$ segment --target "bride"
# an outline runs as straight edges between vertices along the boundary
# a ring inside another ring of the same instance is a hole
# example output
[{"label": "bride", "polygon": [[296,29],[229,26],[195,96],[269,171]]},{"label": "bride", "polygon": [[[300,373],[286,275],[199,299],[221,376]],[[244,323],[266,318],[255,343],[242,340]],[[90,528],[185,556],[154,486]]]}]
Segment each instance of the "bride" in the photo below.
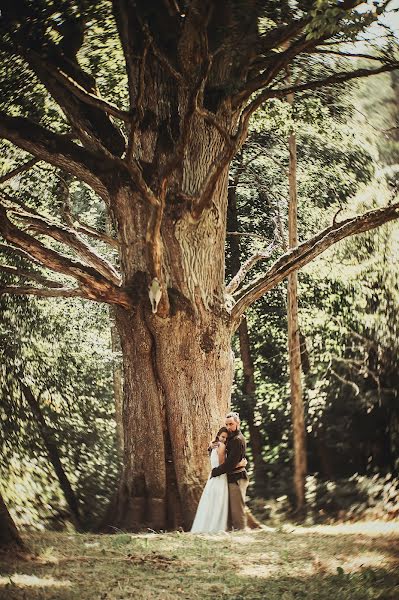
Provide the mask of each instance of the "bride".
[{"label": "bride", "polygon": [[[229,497],[228,488],[227,474],[223,474],[217,477],[209,478],[206,484],[202,494],[191,530],[192,533],[215,533],[227,530]],[[228,435],[228,431],[226,427],[222,427],[218,432],[215,439],[211,444],[212,449],[210,456],[211,469],[225,462],[226,452],[226,443]],[[247,462],[244,458],[237,466],[245,466]]]}]

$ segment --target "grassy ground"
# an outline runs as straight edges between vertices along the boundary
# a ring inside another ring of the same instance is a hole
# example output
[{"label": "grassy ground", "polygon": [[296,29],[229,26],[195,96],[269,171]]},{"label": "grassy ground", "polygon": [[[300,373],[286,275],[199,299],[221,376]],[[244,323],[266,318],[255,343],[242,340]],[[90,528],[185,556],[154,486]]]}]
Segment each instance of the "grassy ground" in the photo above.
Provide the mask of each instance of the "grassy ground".
[{"label": "grassy ground", "polygon": [[311,528],[284,526],[277,530],[266,530],[208,536],[199,536],[186,533],[93,535],[86,534],[48,533],[31,534],[27,540],[37,557],[29,561],[14,559],[2,562],[0,570],[0,600],[127,600],[133,598],[144,600],[204,600],[216,598],[230,600],[364,600],[368,599],[399,600],[399,523],[366,524],[321,526]]}]

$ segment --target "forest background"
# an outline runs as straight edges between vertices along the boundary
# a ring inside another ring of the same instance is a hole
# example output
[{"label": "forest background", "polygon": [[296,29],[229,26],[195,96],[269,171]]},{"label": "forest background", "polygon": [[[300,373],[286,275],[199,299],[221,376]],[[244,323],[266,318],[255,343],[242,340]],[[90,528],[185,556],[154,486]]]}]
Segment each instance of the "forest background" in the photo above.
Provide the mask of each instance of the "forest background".
[{"label": "forest background", "polygon": [[[18,527],[91,530],[101,527],[119,480],[123,447],[121,411],[123,376],[118,338],[109,306],[79,299],[20,297],[0,295],[1,463],[2,495]],[[342,241],[299,273],[299,309],[308,466],[306,493],[308,522],[373,517],[389,519],[398,517],[399,419],[399,342],[398,329],[399,291],[399,225],[394,221],[370,232]],[[226,276],[233,276],[238,266],[257,252],[267,252],[271,261],[286,247],[288,192],[289,134],[296,133],[298,160],[299,237],[304,240],[334,220],[386,205],[397,194],[399,183],[399,74],[395,71],[339,86],[299,94],[292,105],[284,99],[271,101],[254,116],[247,142],[231,166],[229,182],[229,203],[226,250]],[[254,305],[245,316],[249,335],[245,347],[234,338],[235,372],[232,405],[242,416],[242,429],[248,440],[251,478],[250,504],[255,516],[268,523],[288,516],[295,505],[292,483],[292,449],[287,345],[286,284],[282,283]],[[75,225],[102,231],[106,240],[110,226],[102,204],[89,188],[47,165],[37,164],[3,184],[4,192],[29,203],[34,189],[35,207],[47,215],[61,207]],[[110,54],[105,65],[101,44],[82,59],[90,70],[99,71],[102,92],[116,100],[122,92],[117,68]],[[58,112],[33,79],[26,78],[26,101],[42,122],[57,123]],[[331,66],[334,56],[306,55],[294,66],[299,72],[322,76]],[[2,64],[2,77],[10,86],[2,101],[11,109],[22,100],[12,95],[27,73]],[[0,250],[3,259],[2,286],[16,282],[12,268],[21,268],[21,262],[3,243]],[[2,176],[22,163],[26,154],[2,141]],[[101,238],[92,243],[112,261],[114,255]],[[73,214],[68,214],[67,194],[74,195]],[[148,424],[148,452],[156,444]],[[369,67],[374,62],[357,58],[356,66]],[[353,67],[352,59],[339,58],[340,63]],[[93,27],[93,36],[105,35]],[[366,51],[379,53],[379,46]],[[260,263],[253,272],[263,272]]]}]

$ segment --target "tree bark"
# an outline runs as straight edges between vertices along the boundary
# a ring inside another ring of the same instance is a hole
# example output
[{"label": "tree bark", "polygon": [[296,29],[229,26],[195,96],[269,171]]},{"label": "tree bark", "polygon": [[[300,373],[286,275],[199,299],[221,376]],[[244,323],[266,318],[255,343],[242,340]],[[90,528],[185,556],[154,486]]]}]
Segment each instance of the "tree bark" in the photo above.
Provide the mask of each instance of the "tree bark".
[{"label": "tree bark", "polygon": [[157,530],[179,526],[190,527],[204,483],[209,473],[206,449],[212,436],[220,427],[228,407],[233,374],[233,363],[230,342],[231,333],[224,322],[203,312],[200,319],[195,319],[178,302],[174,305],[175,315],[163,320],[148,311],[147,302],[130,312],[120,309],[115,312],[123,352],[125,391],[123,411],[124,421],[124,470],[120,484],[116,523],[118,527],[135,530],[145,527]]},{"label": "tree bark", "polygon": [[27,551],[26,547],[19,533],[0,493],[0,552],[4,552]]},{"label": "tree bark", "polygon": [[23,394],[36,420],[37,425],[41,435],[51,463],[53,467],[71,514],[72,521],[78,530],[82,529],[82,524],[78,501],[72,488],[68,478],[62,465],[57,445],[54,440],[50,429],[47,425],[39,403],[29,386],[21,381],[19,381]]},{"label": "tree bark", "polygon": [[[297,272],[295,271],[288,275],[287,302],[288,332],[289,367],[290,379],[290,392],[294,461],[294,486],[296,498],[296,511],[299,513],[303,511],[305,506],[305,481],[307,469],[306,450],[306,438],[303,399],[301,376],[301,350],[298,313],[298,295]],[[289,242],[289,248],[295,248],[298,244],[297,221],[297,162],[295,133],[291,133],[289,137],[289,210],[288,220]]]}]

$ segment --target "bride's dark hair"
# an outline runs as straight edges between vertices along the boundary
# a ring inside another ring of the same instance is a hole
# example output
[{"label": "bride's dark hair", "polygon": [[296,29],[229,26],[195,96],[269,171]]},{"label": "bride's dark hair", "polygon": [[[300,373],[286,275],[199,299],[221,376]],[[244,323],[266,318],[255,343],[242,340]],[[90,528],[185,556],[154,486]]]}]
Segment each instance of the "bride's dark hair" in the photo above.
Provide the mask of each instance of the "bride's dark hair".
[{"label": "bride's dark hair", "polygon": [[216,435],[214,441],[213,439],[212,444],[217,442],[218,440],[219,442],[219,437],[221,433],[226,432],[224,433],[228,433],[228,429],[224,426],[220,428]]},{"label": "bride's dark hair", "polygon": [[224,426],[220,428],[216,435],[214,440],[211,443],[208,448],[208,453],[210,454],[212,450],[212,445],[219,441],[219,437],[222,432],[224,432],[228,434],[228,429]]}]

